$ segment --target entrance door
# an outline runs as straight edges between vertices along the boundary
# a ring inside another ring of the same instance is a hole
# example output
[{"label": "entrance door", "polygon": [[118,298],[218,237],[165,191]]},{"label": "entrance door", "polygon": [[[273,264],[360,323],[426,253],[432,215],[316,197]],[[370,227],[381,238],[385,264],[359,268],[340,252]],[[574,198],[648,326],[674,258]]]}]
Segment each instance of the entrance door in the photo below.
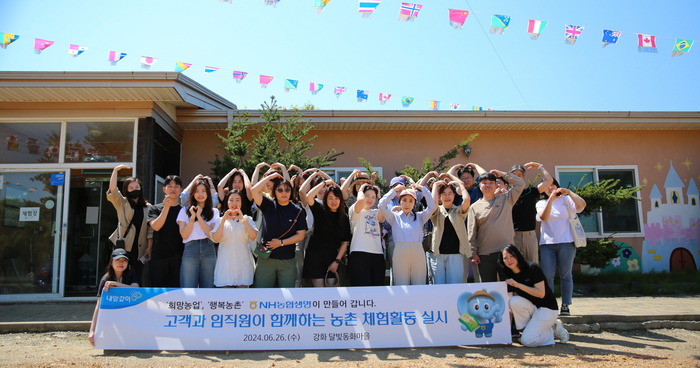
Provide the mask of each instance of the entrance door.
[{"label": "entrance door", "polygon": [[58,292],[58,265],[61,234],[61,221],[63,197],[63,185],[52,179],[52,175],[60,172],[46,172],[0,171],[0,296],[23,294],[49,294]]},{"label": "entrance door", "polygon": [[689,269],[696,270],[696,265],[693,257],[691,253],[687,249],[681,248],[677,248],[671,253],[670,262],[670,272],[676,272],[681,271],[685,269]]},{"label": "entrance door", "polygon": [[113,247],[109,237],[116,227],[118,219],[116,211],[106,197],[106,193],[108,189],[110,169],[74,170],[70,179],[70,192],[67,223],[66,254],[65,296],[95,296],[97,292],[97,287],[108,263]]}]

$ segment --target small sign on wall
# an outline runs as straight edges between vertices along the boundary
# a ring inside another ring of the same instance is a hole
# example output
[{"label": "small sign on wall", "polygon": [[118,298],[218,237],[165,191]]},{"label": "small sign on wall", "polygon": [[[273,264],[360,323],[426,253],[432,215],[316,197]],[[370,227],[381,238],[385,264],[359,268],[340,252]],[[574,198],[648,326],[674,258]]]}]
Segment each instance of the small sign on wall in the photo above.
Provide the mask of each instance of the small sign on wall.
[{"label": "small sign on wall", "polygon": [[25,221],[23,222],[39,221],[40,209],[40,207],[20,207],[19,216],[19,220],[20,222]]},{"label": "small sign on wall", "polygon": [[50,178],[50,184],[51,186],[55,186],[64,185],[65,179],[65,174],[61,173],[57,174],[52,174]]}]

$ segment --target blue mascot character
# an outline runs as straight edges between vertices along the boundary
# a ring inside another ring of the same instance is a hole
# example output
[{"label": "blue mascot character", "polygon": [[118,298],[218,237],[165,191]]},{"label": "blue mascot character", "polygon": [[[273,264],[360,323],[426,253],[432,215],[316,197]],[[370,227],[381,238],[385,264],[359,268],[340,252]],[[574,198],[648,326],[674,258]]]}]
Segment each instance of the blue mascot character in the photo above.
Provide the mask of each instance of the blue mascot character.
[{"label": "blue mascot character", "polygon": [[457,308],[461,316],[459,320],[462,324],[461,329],[465,331],[475,332],[476,338],[481,338],[485,335],[489,339],[492,335],[494,323],[500,323],[505,310],[505,302],[501,294],[497,292],[489,293],[484,289],[474,293],[468,292],[464,292],[458,297]]}]

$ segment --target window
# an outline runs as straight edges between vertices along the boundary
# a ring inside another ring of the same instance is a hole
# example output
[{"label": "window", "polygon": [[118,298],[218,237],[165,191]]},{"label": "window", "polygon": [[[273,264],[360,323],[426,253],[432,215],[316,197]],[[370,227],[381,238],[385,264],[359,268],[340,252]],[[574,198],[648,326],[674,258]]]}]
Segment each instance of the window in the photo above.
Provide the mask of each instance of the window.
[{"label": "window", "polygon": [[[614,208],[594,213],[589,216],[579,216],[583,226],[587,233],[596,233],[601,236],[614,233],[621,234],[641,234],[641,202],[636,200],[630,200]],[[596,167],[556,167],[557,177],[561,186],[565,188],[578,187],[590,182],[611,179],[619,179],[619,186],[630,188],[638,185],[637,166],[598,166]]]},{"label": "window", "polygon": [[61,123],[0,123],[0,137],[5,137],[6,141],[6,149],[0,149],[0,163],[57,163],[60,141]]},{"label": "window", "polygon": [[133,161],[133,155],[134,123],[133,122],[68,122],[66,132],[65,162],[70,163],[78,162],[91,163],[118,162],[129,162]]}]

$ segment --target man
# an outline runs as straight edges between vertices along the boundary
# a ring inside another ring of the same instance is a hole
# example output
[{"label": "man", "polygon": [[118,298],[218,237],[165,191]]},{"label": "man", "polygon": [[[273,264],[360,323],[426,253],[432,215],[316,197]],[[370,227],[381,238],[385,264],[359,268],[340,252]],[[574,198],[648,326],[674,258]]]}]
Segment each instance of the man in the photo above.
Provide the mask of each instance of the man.
[{"label": "man", "polygon": [[546,190],[553,182],[553,178],[544,168],[541,163],[533,162],[529,162],[523,166],[516,164],[510,170],[510,172],[525,181],[525,170],[536,169],[543,175],[543,182],[536,187],[529,187],[524,190],[513,207],[512,216],[515,233],[514,244],[521,252],[527,261],[539,263],[538,241],[536,233],[536,204],[540,198],[540,194]]},{"label": "man", "polygon": [[154,229],[153,245],[146,250],[150,257],[149,265],[150,287],[180,287],[180,270],[184,248],[183,240],[180,234],[179,226],[176,220],[181,207],[178,201],[182,190],[182,179],[176,175],[170,175],[165,178],[163,190],[165,194],[163,203],[151,206],[148,213],[149,225]]},{"label": "man", "polygon": [[[467,233],[472,249],[472,264],[478,266],[479,274],[477,282],[496,282],[499,276],[501,281],[505,281],[504,274],[497,262],[501,251],[506,245],[513,244],[514,238],[514,230],[512,224],[512,208],[526,185],[524,181],[512,173],[507,173],[497,170],[491,170],[490,173],[485,173],[479,176],[479,188],[483,194],[483,198],[471,204],[468,214],[467,223]],[[512,184],[512,189],[496,197],[496,181],[498,177],[503,177],[508,182]]]},{"label": "man", "polygon": [[[475,203],[479,199],[483,197],[483,196],[477,184],[475,187],[475,179],[487,172],[479,165],[472,163],[465,164],[467,165],[459,164],[454,166],[448,171],[448,175],[456,177],[463,182],[465,188],[470,195],[471,203]],[[459,188],[454,203],[455,207],[461,205],[463,196]]]}]

